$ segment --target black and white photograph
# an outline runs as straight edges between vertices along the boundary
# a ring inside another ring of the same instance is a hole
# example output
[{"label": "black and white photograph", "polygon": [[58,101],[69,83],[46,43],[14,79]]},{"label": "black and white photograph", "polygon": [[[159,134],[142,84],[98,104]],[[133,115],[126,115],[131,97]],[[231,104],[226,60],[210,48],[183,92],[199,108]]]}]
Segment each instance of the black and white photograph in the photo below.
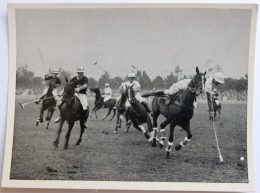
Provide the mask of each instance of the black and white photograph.
[{"label": "black and white photograph", "polygon": [[[252,190],[253,185],[252,172],[251,128],[253,67],[256,6],[252,5],[207,5],[200,7],[196,5],[153,4],[67,5],[14,5],[9,6],[9,43],[12,56],[9,65],[9,92],[6,148],[3,183],[7,187],[41,188],[48,182],[52,183],[49,187],[87,189],[93,187],[98,188],[113,188],[112,183],[125,184],[121,189],[172,190],[188,190],[227,191]],[[64,180],[69,183],[65,186],[61,185]],[[93,181],[98,186],[90,185]],[[195,188],[190,188],[196,183]]]}]

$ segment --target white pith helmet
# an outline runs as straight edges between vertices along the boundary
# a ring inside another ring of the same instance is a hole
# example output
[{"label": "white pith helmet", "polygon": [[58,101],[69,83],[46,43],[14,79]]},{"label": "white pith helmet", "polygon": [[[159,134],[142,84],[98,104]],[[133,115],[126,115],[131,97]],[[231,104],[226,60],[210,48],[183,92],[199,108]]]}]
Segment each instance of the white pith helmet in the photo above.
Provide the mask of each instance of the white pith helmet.
[{"label": "white pith helmet", "polygon": [[213,76],[216,81],[223,84],[224,82],[224,74],[221,72],[216,72],[216,74],[215,72]]},{"label": "white pith helmet", "polygon": [[131,72],[128,74],[128,78],[136,78],[136,77],[135,73]]},{"label": "white pith helmet", "polygon": [[84,67],[78,67],[76,70],[77,74],[79,72],[84,72]]},{"label": "white pith helmet", "polygon": [[105,86],[109,86],[109,83],[106,83]]},{"label": "white pith helmet", "polygon": [[215,88],[212,90],[215,92],[217,92],[217,89]]}]

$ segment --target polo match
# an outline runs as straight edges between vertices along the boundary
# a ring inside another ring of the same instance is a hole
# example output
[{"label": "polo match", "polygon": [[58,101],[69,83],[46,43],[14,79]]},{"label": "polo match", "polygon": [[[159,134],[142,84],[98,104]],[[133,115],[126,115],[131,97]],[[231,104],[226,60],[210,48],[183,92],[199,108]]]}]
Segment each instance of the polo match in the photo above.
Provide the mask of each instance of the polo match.
[{"label": "polo match", "polygon": [[[247,115],[248,93],[248,53],[244,50],[248,45],[249,34],[247,30],[250,25],[250,12],[246,10],[222,10],[172,9],[166,10],[146,9],[76,10],[72,9],[62,10],[30,10],[25,9],[16,11],[17,49],[17,57],[13,145],[10,178],[20,180],[73,180],[96,181],[196,182],[211,183],[248,183]],[[243,18],[243,22],[234,22],[237,18]],[[192,16],[193,20],[186,20]]]}]

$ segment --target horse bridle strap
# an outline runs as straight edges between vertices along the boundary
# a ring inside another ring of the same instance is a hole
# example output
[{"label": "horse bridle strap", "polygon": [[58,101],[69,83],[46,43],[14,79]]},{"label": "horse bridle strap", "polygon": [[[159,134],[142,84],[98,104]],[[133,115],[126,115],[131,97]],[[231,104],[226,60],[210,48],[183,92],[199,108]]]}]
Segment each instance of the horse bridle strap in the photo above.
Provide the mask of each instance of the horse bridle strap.
[{"label": "horse bridle strap", "polygon": [[189,91],[193,93],[195,93],[197,89],[202,83],[201,81],[199,84],[196,84],[196,83],[195,79],[192,79],[192,81],[195,86],[194,88],[192,87],[190,87],[188,86]]}]

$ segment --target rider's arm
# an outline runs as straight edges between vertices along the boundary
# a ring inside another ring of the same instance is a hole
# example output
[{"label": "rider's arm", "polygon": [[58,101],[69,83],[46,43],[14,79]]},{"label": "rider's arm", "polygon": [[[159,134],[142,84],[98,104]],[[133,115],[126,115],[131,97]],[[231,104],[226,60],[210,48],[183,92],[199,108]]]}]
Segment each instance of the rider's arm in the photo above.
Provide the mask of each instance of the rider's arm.
[{"label": "rider's arm", "polygon": [[83,77],[84,84],[82,86],[78,87],[79,91],[87,88],[88,86],[88,78],[87,77]]},{"label": "rider's arm", "polygon": [[213,97],[212,94],[208,92],[206,92],[207,96],[208,105],[209,109],[209,112],[213,112],[213,99],[212,101]]}]

